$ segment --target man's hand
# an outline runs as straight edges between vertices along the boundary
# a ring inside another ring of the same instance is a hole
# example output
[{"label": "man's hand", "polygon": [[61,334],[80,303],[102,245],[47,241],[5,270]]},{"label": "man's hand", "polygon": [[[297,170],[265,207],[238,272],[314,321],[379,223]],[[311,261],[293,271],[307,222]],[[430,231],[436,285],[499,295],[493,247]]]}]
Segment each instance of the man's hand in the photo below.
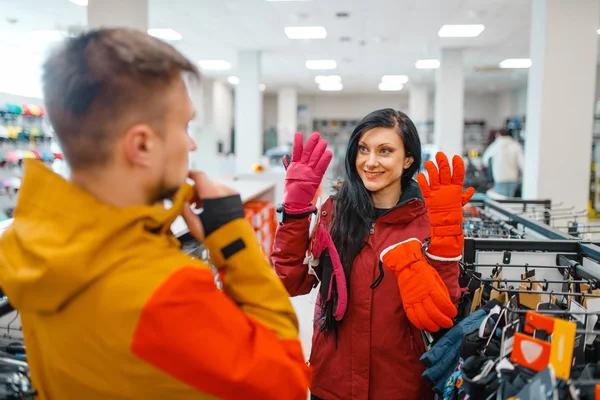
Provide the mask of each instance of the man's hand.
[{"label": "man's hand", "polygon": [[[235,190],[225,185],[212,181],[202,171],[190,171],[189,178],[193,180],[196,194],[192,203],[185,203],[182,215],[190,231],[190,234],[197,240],[201,242],[205,239],[205,228],[199,216],[194,213],[192,207],[196,208],[204,207],[207,200],[217,200],[227,197],[238,195]],[[204,213],[211,213],[215,210],[204,208]],[[213,201],[208,208],[213,208],[215,202]]]}]

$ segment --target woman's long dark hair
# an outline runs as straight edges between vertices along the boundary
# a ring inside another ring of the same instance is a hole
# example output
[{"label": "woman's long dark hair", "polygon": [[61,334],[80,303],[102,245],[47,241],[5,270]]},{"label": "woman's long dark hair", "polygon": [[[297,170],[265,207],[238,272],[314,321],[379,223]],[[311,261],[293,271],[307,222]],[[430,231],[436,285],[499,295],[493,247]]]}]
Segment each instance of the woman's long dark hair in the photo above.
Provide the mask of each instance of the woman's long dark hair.
[{"label": "woman's long dark hair", "polygon": [[[356,160],[358,152],[358,143],[363,133],[375,128],[382,127],[394,129],[401,137],[404,145],[406,156],[412,156],[414,161],[410,167],[404,170],[401,180],[401,187],[404,189],[414,177],[421,165],[421,145],[417,130],[414,124],[406,114],[392,109],[383,109],[372,112],[363,119],[353,131],[348,144],[345,159],[345,179],[336,199],[330,233],[341,260],[345,273],[348,289],[350,288],[350,273],[355,258],[363,247],[371,226],[375,219],[375,209],[370,192],[365,187],[356,169]],[[324,304],[324,331],[336,330],[338,322],[333,317],[333,304]]]}]

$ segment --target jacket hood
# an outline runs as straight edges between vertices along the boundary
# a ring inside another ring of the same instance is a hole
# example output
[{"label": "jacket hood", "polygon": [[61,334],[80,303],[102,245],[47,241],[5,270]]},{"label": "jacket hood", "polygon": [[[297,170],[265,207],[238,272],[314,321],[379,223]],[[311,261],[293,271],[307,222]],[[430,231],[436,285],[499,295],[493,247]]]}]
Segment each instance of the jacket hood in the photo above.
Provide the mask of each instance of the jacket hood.
[{"label": "jacket hood", "polygon": [[135,240],[144,234],[163,235],[169,240],[177,241],[170,233],[170,226],[182,211],[184,203],[193,197],[193,188],[186,184],[174,195],[172,208],[166,209],[162,204],[153,206],[134,206],[121,209],[101,203],[90,194],[53,172],[38,160],[26,160],[23,178],[13,222],[0,238],[0,284],[12,304],[18,309],[24,311],[53,312],[58,310],[118,264],[117,254],[132,254],[127,249],[131,248]]}]

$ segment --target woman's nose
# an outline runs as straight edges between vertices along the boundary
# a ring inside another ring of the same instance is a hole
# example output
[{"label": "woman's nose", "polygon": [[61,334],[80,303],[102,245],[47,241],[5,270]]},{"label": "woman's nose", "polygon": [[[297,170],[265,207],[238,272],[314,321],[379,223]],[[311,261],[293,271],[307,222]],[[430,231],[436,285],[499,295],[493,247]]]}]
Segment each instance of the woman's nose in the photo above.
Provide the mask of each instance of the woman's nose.
[{"label": "woman's nose", "polygon": [[368,168],[373,168],[377,166],[378,162],[376,155],[372,154],[370,154],[366,162],[367,169]]}]

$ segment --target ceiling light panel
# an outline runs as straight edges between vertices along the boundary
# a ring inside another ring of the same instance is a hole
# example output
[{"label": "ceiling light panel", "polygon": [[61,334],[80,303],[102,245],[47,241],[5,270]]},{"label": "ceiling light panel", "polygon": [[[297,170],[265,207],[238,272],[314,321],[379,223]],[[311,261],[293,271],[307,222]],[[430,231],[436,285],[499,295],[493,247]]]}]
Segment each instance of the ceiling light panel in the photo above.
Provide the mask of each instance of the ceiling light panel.
[{"label": "ceiling light panel", "polygon": [[440,37],[452,38],[456,38],[477,37],[484,31],[485,27],[484,25],[443,25],[441,29],[439,30],[438,35]]},{"label": "ceiling light panel", "polygon": [[321,26],[309,26],[305,27],[286,27],[284,30],[286,35],[291,39],[323,39],[327,37],[327,33],[325,28]]},{"label": "ceiling light panel", "polygon": [[338,75],[332,75],[328,76],[324,75],[319,75],[315,77],[315,81],[317,84],[332,83],[341,83],[341,77]]},{"label": "ceiling light panel", "polygon": [[403,89],[403,85],[399,83],[395,82],[382,82],[378,85],[378,89],[381,91],[400,91]]},{"label": "ceiling light panel", "polygon": [[339,91],[343,90],[343,86],[341,82],[327,82],[329,83],[324,83],[319,85],[319,89],[322,91]]}]

